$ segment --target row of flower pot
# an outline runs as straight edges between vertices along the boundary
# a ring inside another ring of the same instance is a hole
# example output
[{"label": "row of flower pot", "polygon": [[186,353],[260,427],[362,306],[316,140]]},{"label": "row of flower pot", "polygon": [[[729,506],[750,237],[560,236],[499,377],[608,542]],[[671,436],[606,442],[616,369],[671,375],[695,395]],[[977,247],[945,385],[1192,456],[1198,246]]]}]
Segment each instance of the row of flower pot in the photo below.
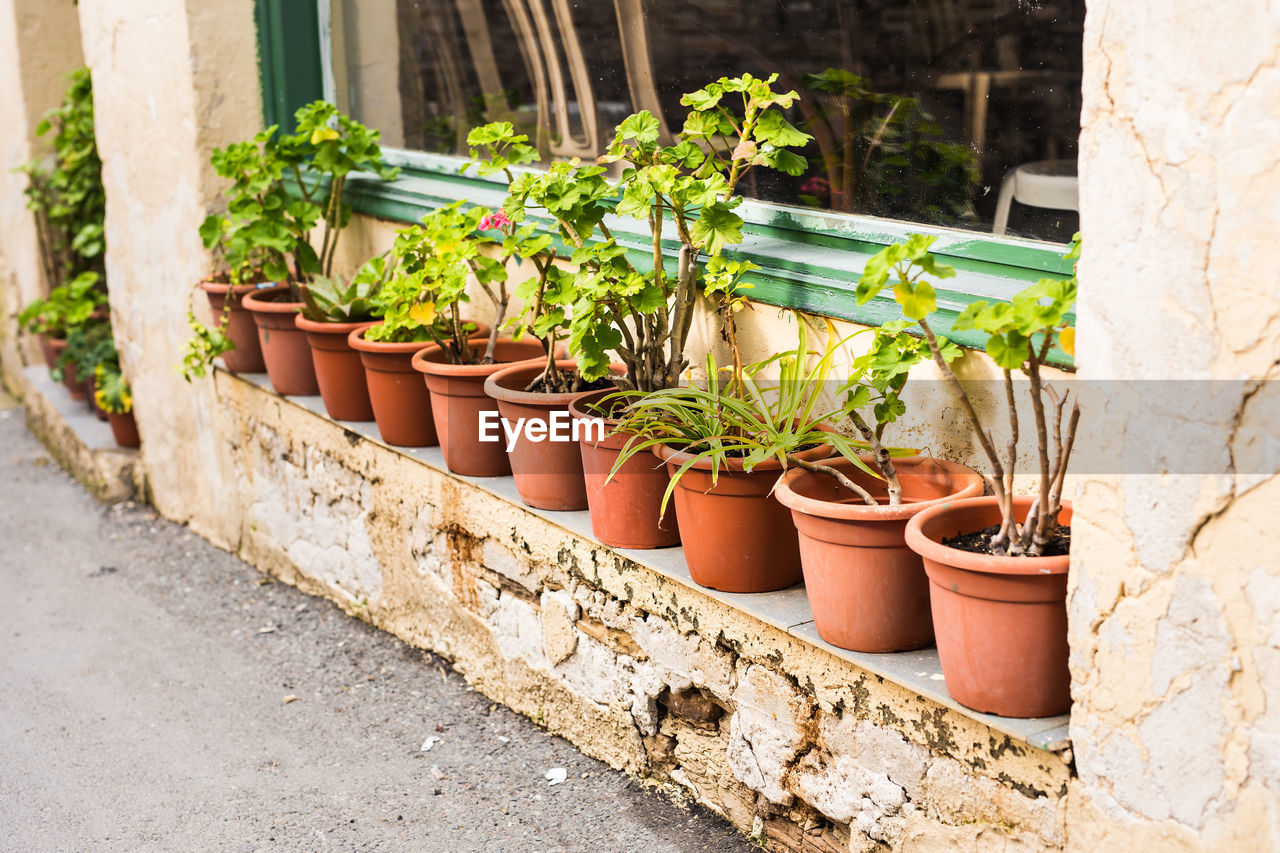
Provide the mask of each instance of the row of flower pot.
[{"label": "row of flower pot", "polygon": [[[546,357],[538,341],[501,339],[492,365],[451,365],[438,344],[370,342],[364,334],[374,323],[319,323],[298,315],[299,304],[279,301],[285,288],[236,289],[228,332],[237,349],[227,353],[226,366],[242,372],[265,368],[276,391],[288,395],[319,395],[335,420],[376,421],[383,440],[395,446],[440,446],[451,472],[480,477],[512,475],[524,503],[546,510],[589,510],[595,536],[612,547],[639,549],[683,545],[691,577],[700,585],[734,593],[784,589],[804,580],[819,636],[835,646],[867,653],[905,651],[937,644],[948,688],[957,701],[977,710],[1015,717],[1054,716],[1069,707],[1065,611],[1067,557],[1013,558],[963,552],[941,544],[949,537],[1001,522],[996,498],[984,497],[982,476],[960,464],[927,458],[897,460],[903,496],[899,505],[865,505],[834,478],[796,467],[782,475],[779,463],[767,459],[748,471],[732,461],[715,476],[708,461],[696,459],[677,481],[665,516],[659,510],[672,475],[691,461],[689,454],[661,445],[614,468],[629,438],[606,419],[603,436],[583,428],[577,441],[530,440],[529,431],[482,442],[484,423],[538,424],[545,435],[558,417],[590,422],[603,391],[560,394],[526,391],[525,386],[542,371]],[[884,484],[840,458],[826,461],[868,491],[884,490]],[[829,445],[804,450],[800,457],[815,462],[835,456]],[[217,311],[227,286],[204,284]],[[1030,502],[1018,498],[1015,510],[1025,516]],[[564,359],[559,366],[572,372],[575,362]]]},{"label": "row of flower pot", "polygon": [[[108,411],[100,405],[96,378],[94,373],[81,377],[79,366],[73,362],[63,364],[61,370],[62,382],[72,400],[83,401],[90,412],[99,420],[109,424],[115,443],[122,448],[140,448],[140,440],[134,415],[131,408],[124,412]],[[43,334],[40,339],[42,356],[49,370],[53,373],[58,367],[59,359],[68,346],[65,339]]]}]

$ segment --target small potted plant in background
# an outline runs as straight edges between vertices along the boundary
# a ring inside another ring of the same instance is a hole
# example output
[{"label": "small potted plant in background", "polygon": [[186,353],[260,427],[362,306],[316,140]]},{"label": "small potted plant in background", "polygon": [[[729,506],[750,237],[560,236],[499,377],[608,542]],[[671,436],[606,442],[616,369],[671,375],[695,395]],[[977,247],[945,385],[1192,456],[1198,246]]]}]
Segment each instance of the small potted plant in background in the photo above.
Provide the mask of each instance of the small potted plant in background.
[{"label": "small potted plant in background", "polygon": [[[416,353],[412,366],[424,375],[440,445],[449,471],[472,476],[498,476],[512,473],[504,441],[481,441],[482,423],[497,412],[497,404],[483,389],[488,378],[511,364],[542,363],[542,342],[531,338],[518,340],[501,334],[510,299],[508,288],[511,264],[542,256],[552,239],[528,223],[518,226],[502,212],[476,208],[465,214],[467,223],[476,223],[467,246],[434,244],[436,256],[454,255],[459,262],[447,265],[450,272],[438,278],[434,290],[437,300],[448,306],[447,334]],[[512,167],[537,160],[537,153],[509,122],[497,122],[473,129],[468,136],[472,161],[482,177],[502,172],[510,183],[514,178]],[[461,321],[460,308],[468,299],[466,285],[473,279],[491,304],[495,316],[487,340],[475,340]]]},{"label": "small potted plant in background", "polygon": [[57,362],[69,387],[76,386],[85,394],[88,408],[97,416],[106,421],[106,414],[97,407],[95,395],[95,371],[98,365],[105,361],[118,359],[109,319],[93,319],[72,329],[66,338],[67,344]]},{"label": "small potted plant in background", "polygon": [[349,421],[368,421],[374,419],[364,367],[359,353],[350,346],[349,337],[353,331],[370,325],[380,316],[376,300],[381,288],[395,273],[395,258],[387,253],[368,260],[346,284],[341,277],[316,276],[302,292],[304,306],[295,318],[295,324],[305,335],[310,346],[319,389],[327,412],[333,419]]},{"label": "small potted plant in background", "polygon": [[471,270],[465,260],[479,252],[472,234],[484,212],[478,209],[462,211],[463,201],[458,201],[423,216],[422,223],[399,230],[390,257],[395,271],[375,294],[374,306],[382,321],[353,330],[348,337],[349,346],[361,354],[374,416],[383,440],[392,445],[418,447],[439,444],[428,389],[413,365],[413,357],[429,343],[452,341],[457,334],[465,341],[489,335],[489,327],[463,319],[457,305]]},{"label": "small potted plant in background", "polygon": [[98,273],[86,270],[64,284],[53,288],[47,298],[33,301],[27,305],[18,317],[19,324],[31,333],[41,335],[45,359],[56,380],[63,381],[74,398],[84,399],[83,376],[77,376],[75,362],[63,357],[68,345],[68,339],[94,323],[104,322],[106,317],[107,294],[101,286]]},{"label": "small potted plant in background", "polygon": [[[853,373],[837,393],[844,399],[841,413],[849,419],[868,451],[864,457],[827,460],[821,468],[797,467],[785,474],[776,489],[777,500],[790,509],[798,535],[806,589],[818,635],[833,645],[857,651],[879,653],[919,649],[934,641],[928,581],[921,559],[905,543],[906,522],[915,514],[938,503],[982,495],[984,482],[979,474],[957,463],[920,456],[897,458],[883,443],[885,429],[906,411],[901,396],[910,368],[931,354],[925,341],[905,333],[906,322],[896,321],[855,335],[873,334],[870,349],[853,360]],[[960,354],[958,346],[939,339],[939,351],[947,363]],[[828,341],[836,339],[829,328]]]},{"label": "small potted plant in background", "polygon": [[96,404],[105,412],[117,445],[127,448],[136,448],[141,445],[133,412],[132,392],[121,371],[118,361],[114,359],[109,359],[100,363],[94,370]]},{"label": "small potted plant in background", "polygon": [[[316,275],[330,277],[338,239],[352,212],[341,196],[349,173],[368,169],[389,180],[398,171],[382,162],[377,133],[339,113],[333,105],[319,100],[296,111],[297,132],[280,136],[276,125],[261,131],[252,141],[237,143],[214,152],[212,162],[218,174],[234,181],[226,192],[227,212],[209,216],[200,228],[206,247],[221,253],[228,267],[227,283],[202,283],[216,311],[215,296],[224,296],[217,329],[206,329],[190,316],[195,335],[187,353],[187,376],[202,375],[204,364],[246,343],[231,339],[237,298],[254,319],[265,366],[276,392],[295,396],[319,392],[307,339],[293,319],[303,306],[301,290]],[[309,243],[312,228],[323,224],[319,251]],[[316,174],[315,182],[304,179],[304,170]],[[238,334],[246,332],[241,320]],[[233,303],[224,302],[229,292]]]},{"label": "small potted plant in background", "polygon": [[[890,284],[904,314],[918,325],[937,368],[955,396],[990,467],[987,479],[992,495],[939,503],[913,515],[906,528],[906,541],[922,558],[932,584],[931,605],[943,675],[954,699],[976,710],[1014,717],[1049,716],[1065,712],[1070,704],[1065,598],[1069,560],[1070,507],[1060,499],[1079,417],[1078,405],[1045,384],[1043,370],[1055,343],[1071,354],[1075,330],[1068,324],[1077,291],[1075,279],[1042,279],[1005,302],[969,304],[957,320],[954,328],[979,330],[987,335],[986,351],[1001,369],[1010,431],[1003,458],[943,352],[943,344],[928,319],[936,309],[936,293],[929,278],[949,278],[955,271],[928,253],[933,237],[912,234],[905,242],[890,245],[868,261],[857,289],[858,299],[865,303]],[[1024,372],[1034,420],[1038,463],[1034,493],[1026,497],[1013,494],[1020,427],[1013,370]],[[1067,258],[1079,257],[1078,235]]]},{"label": "small potted plant in background", "polygon": [[53,132],[51,155],[20,167],[28,180],[24,192],[35,220],[42,266],[51,295],[45,300],[36,300],[21,313],[20,324],[33,334],[39,334],[43,358],[51,371],[55,369],[69,327],[89,319],[76,316],[75,303],[93,291],[102,298],[88,310],[105,316],[106,293],[103,275],[105,194],[101,183],[101,164],[95,143],[92,83],[87,67],[70,73],[69,86],[60,105],[46,113],[35,129],[37,137]]}]

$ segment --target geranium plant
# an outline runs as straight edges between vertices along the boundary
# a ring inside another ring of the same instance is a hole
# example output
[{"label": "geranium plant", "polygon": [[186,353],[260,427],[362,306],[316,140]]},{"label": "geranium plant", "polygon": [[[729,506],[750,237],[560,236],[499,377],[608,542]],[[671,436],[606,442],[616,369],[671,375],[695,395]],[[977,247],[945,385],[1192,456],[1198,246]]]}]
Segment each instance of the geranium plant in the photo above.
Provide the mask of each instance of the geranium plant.
[{"label": "geranium plant", "polygon": [[21,167],[29,182],[24,192],[35,217],[44,273],[52,289],[86,272],[103,273],[105,196],[101,179],[101,163],[95,143],[92,83],[88,68],[80,68],[69,75],[69,86],[60,105],[47,113],[36,127],[36,136],[43,136],[53,130],[52,156],[46,160],[36,160]]},{"label": "geranium plant", "polygon": [[300,312],[305,318],[318,322],[347,323],[369,321],[381,316],[377,301],[381,287],[394,276],[397,260],[389,251],[366,261],[347,282],[340,276],[315,276],[302,292],[304,305]]},{"label": "geranium plant", "polygon": [[[1010,433],[1003,459],[989,430],[985,428],[966,389],[954,373],[945,354],[945,341],[937,335],[930,320],[937,307],[935,287],[929,280],[955,276],[954,268],[939,261],[929,251],[935,237],[915,234],[903,242],[890,245],[868,260],[857,288],[857,300],[864,304],[890,285],[905,316],[919,326],[934,362],[959,401],[991,470],[986,479],[1001,508],[1001,524],[988,541],[991,554],[1011,556],[1038,556],[1044,553],[1057,531],[1063,484],[1080,415],[1078,403],[1070,400],[1070,392],[1059,393],[1045,384],[1042,372],[1055,343],[1070,355],[1074,346],[1074,330],[1069,320],[1076,299],[1076,279],[1042,279],[1005,302],[976,301],[965,308],[953,326],[958,330],[973,329],[987,334],[986,350],[1002,371]],[[1023,523],[1014,518],[1013,489],[1020,428],[1012,373],[1016,370],[1027,375],[1037,444],[1037,484],[1032,505]],[[1079,258],[1080,239],[1078,233],[1066,258]]]},{"label": "geranium plant", "polygon": [[107,294],[101,286],[98,272],[84,271],[68,282],[52,289],[48,297],[29,303],[19,315],[18,320],[30,333],[63,336],[71,329],[88,322],[96,311],[107,304]]},{"label": "geranium plant", "polygon": [[[565,331],[580,374],[588,381],[608,376],[611,351],[615,351],[627,368],[617,385],[644,393],[676,386],[688,364],[684,352],[697,298],[701,257],[707,257],[707,279],[739,279],[751,267],[745,262],[726,262],[720,256],[725,247],[741,242],[743,221],[735,211],[742,199],[733,195],[738,182],[755,168],[770,168],[800,175],[806,163],[790,149],[804,145],[810,138],[788,122],[783,113],[798,95],[772,91],[776,75],[765,80],[748,75],[721,79],[681,98],[690,111],[674,146],[659,145],[660,122],[645,110],[621,122],[614,141],[600,162],[625,164],[618,186],[608,182],[603,165],[581,165],[577,160],[555,164],[544,173],[523,175],[514,182],[504,208],[515,223],[523,222],[530,213],[549,216],[572,253],[573,274],[539,266],[537,280],[525,284],[534,308],[525,326],[540,326],[544,332]],[[646,221],[651,239],[651,264],[640,264],[617,242],[604,220],[610,212]],[[678,239],[680,250],[673,267],[663,252],[664,235]],[[554,384],[553,361],[549,360],[547,384]]]},{"label": "geranium plant", "polygon": [[[283,136],[273,124],[246,141],[215,150],[210,160],[218,176],[232,180],[225,193],[226,211],[209,215],[200,227],[201,239],[214,256],[217,279],[232,285],[280,282],[288,285],[292,302],[302,301],[301,288],[317,276],[331,277],[338,236],[350,220],[351,208],[343,199],[343,188],[351,171],[370,171],[385,180],[393,178],[399,171],[383,161],[378,143],[379,133],[338,112],[331,103],[316,101],[296,111],[297,131]],[[184,377],[203,376],[206,364],[233,347],[226,334],[233,302],[228,299],[214,329],[205,327],[189,307],[188,322],[194,332],[184,357]],[[310,243],[312,229],[323,223],[319,250]]]}]

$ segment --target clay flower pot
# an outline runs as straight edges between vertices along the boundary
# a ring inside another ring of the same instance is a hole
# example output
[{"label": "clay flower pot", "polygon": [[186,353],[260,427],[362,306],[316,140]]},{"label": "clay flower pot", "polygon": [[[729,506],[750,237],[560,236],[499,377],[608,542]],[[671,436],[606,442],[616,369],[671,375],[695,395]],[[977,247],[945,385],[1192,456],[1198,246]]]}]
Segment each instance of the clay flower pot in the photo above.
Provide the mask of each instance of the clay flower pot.
[{"label": "clay flower pot", "polygon": [[824,463],[839,470],[883,504],[871,507],[828,475],[796,469],[787,473],[775,492],[778,500],[790,509],[798,534],[805,584],[817,632],[827,643],[850,650],[875,653],[913,650],[933,644],[934,634],[930,608],[929,582],[920,557],[905,545],[905,528],[910,517],[942,501],[979,496],[985,488],[981,476],[965,466],[945,461],[920,457],[895,461],[904,501],[898,506],[889,506],[884,482],[866,473],[847,460],[834,459]]},{"label": "clay flower pot", "polygon": [[[739,460],[729,459],[720,469],[716,483],[712,483],[712,461],[700,459],[679,478],[672,494],[689,571],[696,584],[728,592],[764,592],[788,588],[801,580],[802,572],[798,540],[790,512],[770,493],[782,472],[780,463],[773,458],[764,460],[747,473]],[[692,458],[692,454],[659,445],[653,452],[664,461],[671,476]],[[825,444],[798,454],[804,459],[814,461],[829,457],[832,448]]]},{"label": "clay flower pot", "polygon": [[89,408],[98,420],[105,422],[109,420],[108,413],[97,404],[96,397],[96,382],[95,377],[91,374],[85,381],[85,386]]},{"label": "clay flower pot", "polygon": [[49,370],[55,370],[57,359],[61,352],[66,346],[66,342],[64,338],[57,338],[43,333],[40,337],[40,343],[42,356]]},{"label": "clay flower pot", "polygon": [[63,368],[63,383],[73,400],[85,400],[87,395],[84,381],[78,374],[78,365],[74,362],[66,364]]},{"label": "clay flower pot", "polygon": [[279,285],[257,290],[243,297],[242,304],[252,315],[258,331],[258,337],[267,371],[274,390],[281,395],[306,396],[318,394],[319,388],[308,342],[305,333],[296,326],[295,317],[303,306],[302,302],[285,301],[290,293],[287,285]]},{"label": "clay flower pot", "polygon": [[[1010,717],[1042,717],[1065,713],[1070,707],[1066,597],[1069,556],[1043,557],[1002,557],[968,552],[944,546],[941,540],[1001,523],[995,497],[977,497],[936,504],[916,514],[906,526],[906,544],[922,557],[931,585],[932,614],[941,664],[949,693],[960,703],[975,710]],[[1019,496],[1014,502],[1017,519],[1026,518],[1032,498]],[[1065,503],[1059,521],[1070,524],[1071,510]]]},{"label": "clay flower pot", "polygon": [[[526,428],[531,424],[535,434],[542,432],[542,440],[532,440],[521,428],[509,453],[510,464],[517,488],[523,502],[529,506],[556,511],[585,510],[588,506],[581,456],[577,441],[568,439],[572,437],[568,405],[580,392],[557,393],[527,392],[522,389],[544,369],[541,363],[511,365],[487,378],[484,387],[486,393],[496,401],[502,418],[514,427],[524,418]],[[560,369],[573,372],[577,362],[567,359],[556,361]],[[557,440],[554,436],[566,432],[565,440]]]},{"label": "clay flower pot", "polygon": [[[481,417],[497,421],[498,405],[485,391],[485,383],[490,376],[514,364],[541,364],[545,358],[542,343],[533,339],[515,341],[508,337],[498,339],[495,350],[495,363],[466,365],[449,363],[444,350],[435,342],[417,352],[412,359],[412,367],[422,375],[429,393],[436,432],[448,469],[461,475],[485,477],[510,475],[511,468],[506,449],[506,437],[497,429],[498,441],[480,441]],[[482,347],[487,344],[487,335],[483,341],[476,341]]]},{"label": "clay flower pot", "polygon": [[133,412],[131,411],[123,414],[107,413],[107,418],[111,428],[115,442],[118,446],[126,448],[140,448],[140,441]]},{"label": "clay flower pot", "polygon": [[[603,418],[606,431],[602,441],[590,430],[582,429],[579,442],[593,533],[603,543],[617,548],[650,549],[678,545],[680,540],[674,503],[669,503],[665,515],[661,511],[661,501],[670,480],[665,464],[646,453],[637,453],[610,479],[617,458],[634,433],[614,433],[617,419]],[[590,421],[598,418],[591,406],[612,392],[604,390],[585,393],[575,398],[569,405],[570,414],[577,420]]]},{"label": "clay flower pot", "polygon": [[369,322],[317,322],[298,314],[294,318],[295,326],[303,332],[309,345],[316,378],[326,411],[333,419],[348,421],[368,421],[374,419],[364,367],[359,353],[351,347],[348,339],[352,331],[363,326],[369,326]]},{"label": "clay flower pot", "polygon": [[242,306],[242,298],[255,290],[255,285],[238,285],[234,287],[225,283],[206,281],[199,284],[200,289],[205,292],[214,316],[215,323],[220,319],[230,290],[232,301],[227,335],[236,348],[223,354],[222,358],[227,369],[239,373],[263,372],[265,368],[256,325],[250,313]]},{"label": "clay flower pot", "polygon": [[[348,342],[353,349],[359,352],[364,369],[373,414],[383,441],[394,446],[416,447],[435,446],[438,442],[429,393],[420,375],[412,366],[413,356],[427,345],[422,341],[402,343],[370,341],[364,338],[365,331],[377,324],[371,323],[358,327],[349,333]],[[488,334],[488,327],[478,323],[476,337]]]}]

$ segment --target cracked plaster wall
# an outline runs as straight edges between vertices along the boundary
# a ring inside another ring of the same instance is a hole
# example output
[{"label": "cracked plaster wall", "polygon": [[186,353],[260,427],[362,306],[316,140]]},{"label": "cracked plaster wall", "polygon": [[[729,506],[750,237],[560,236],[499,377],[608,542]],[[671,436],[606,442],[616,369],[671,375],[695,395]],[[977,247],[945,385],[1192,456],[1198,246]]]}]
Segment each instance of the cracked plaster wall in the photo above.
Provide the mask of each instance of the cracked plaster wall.
[{"label": "cracked plaster wall", "polygon": [[[1276,477],[1280,403],[1270,384],[1280,369],[1280,269],[1273,260],[1280,240],[1280,12],[1275,3],[1125,3],[1089,2],[1081,144],[1081,217],[1087,245],[1080,267],[1079,363],[1082,379],[1109,380],[1108,393],[1083,421],[1080,441],[1115,447],[1129,458],[1142,457],[1149,475],[1082,475],[1074,522],[1070,611],[1074,705],[1071,732],[1079,779],[1071,785],[1068,846],[1083,850],[1142,841],[1168,849],[1273,849],[1279,846],[1280,706],[1280,541],[1273,532],[1280,514],[1280,478]],[[1139,409],[1144,381],[1184,379],[1176,406]],[[1197,447],[1208,475],[1191,475],[1169,449]]]}]

